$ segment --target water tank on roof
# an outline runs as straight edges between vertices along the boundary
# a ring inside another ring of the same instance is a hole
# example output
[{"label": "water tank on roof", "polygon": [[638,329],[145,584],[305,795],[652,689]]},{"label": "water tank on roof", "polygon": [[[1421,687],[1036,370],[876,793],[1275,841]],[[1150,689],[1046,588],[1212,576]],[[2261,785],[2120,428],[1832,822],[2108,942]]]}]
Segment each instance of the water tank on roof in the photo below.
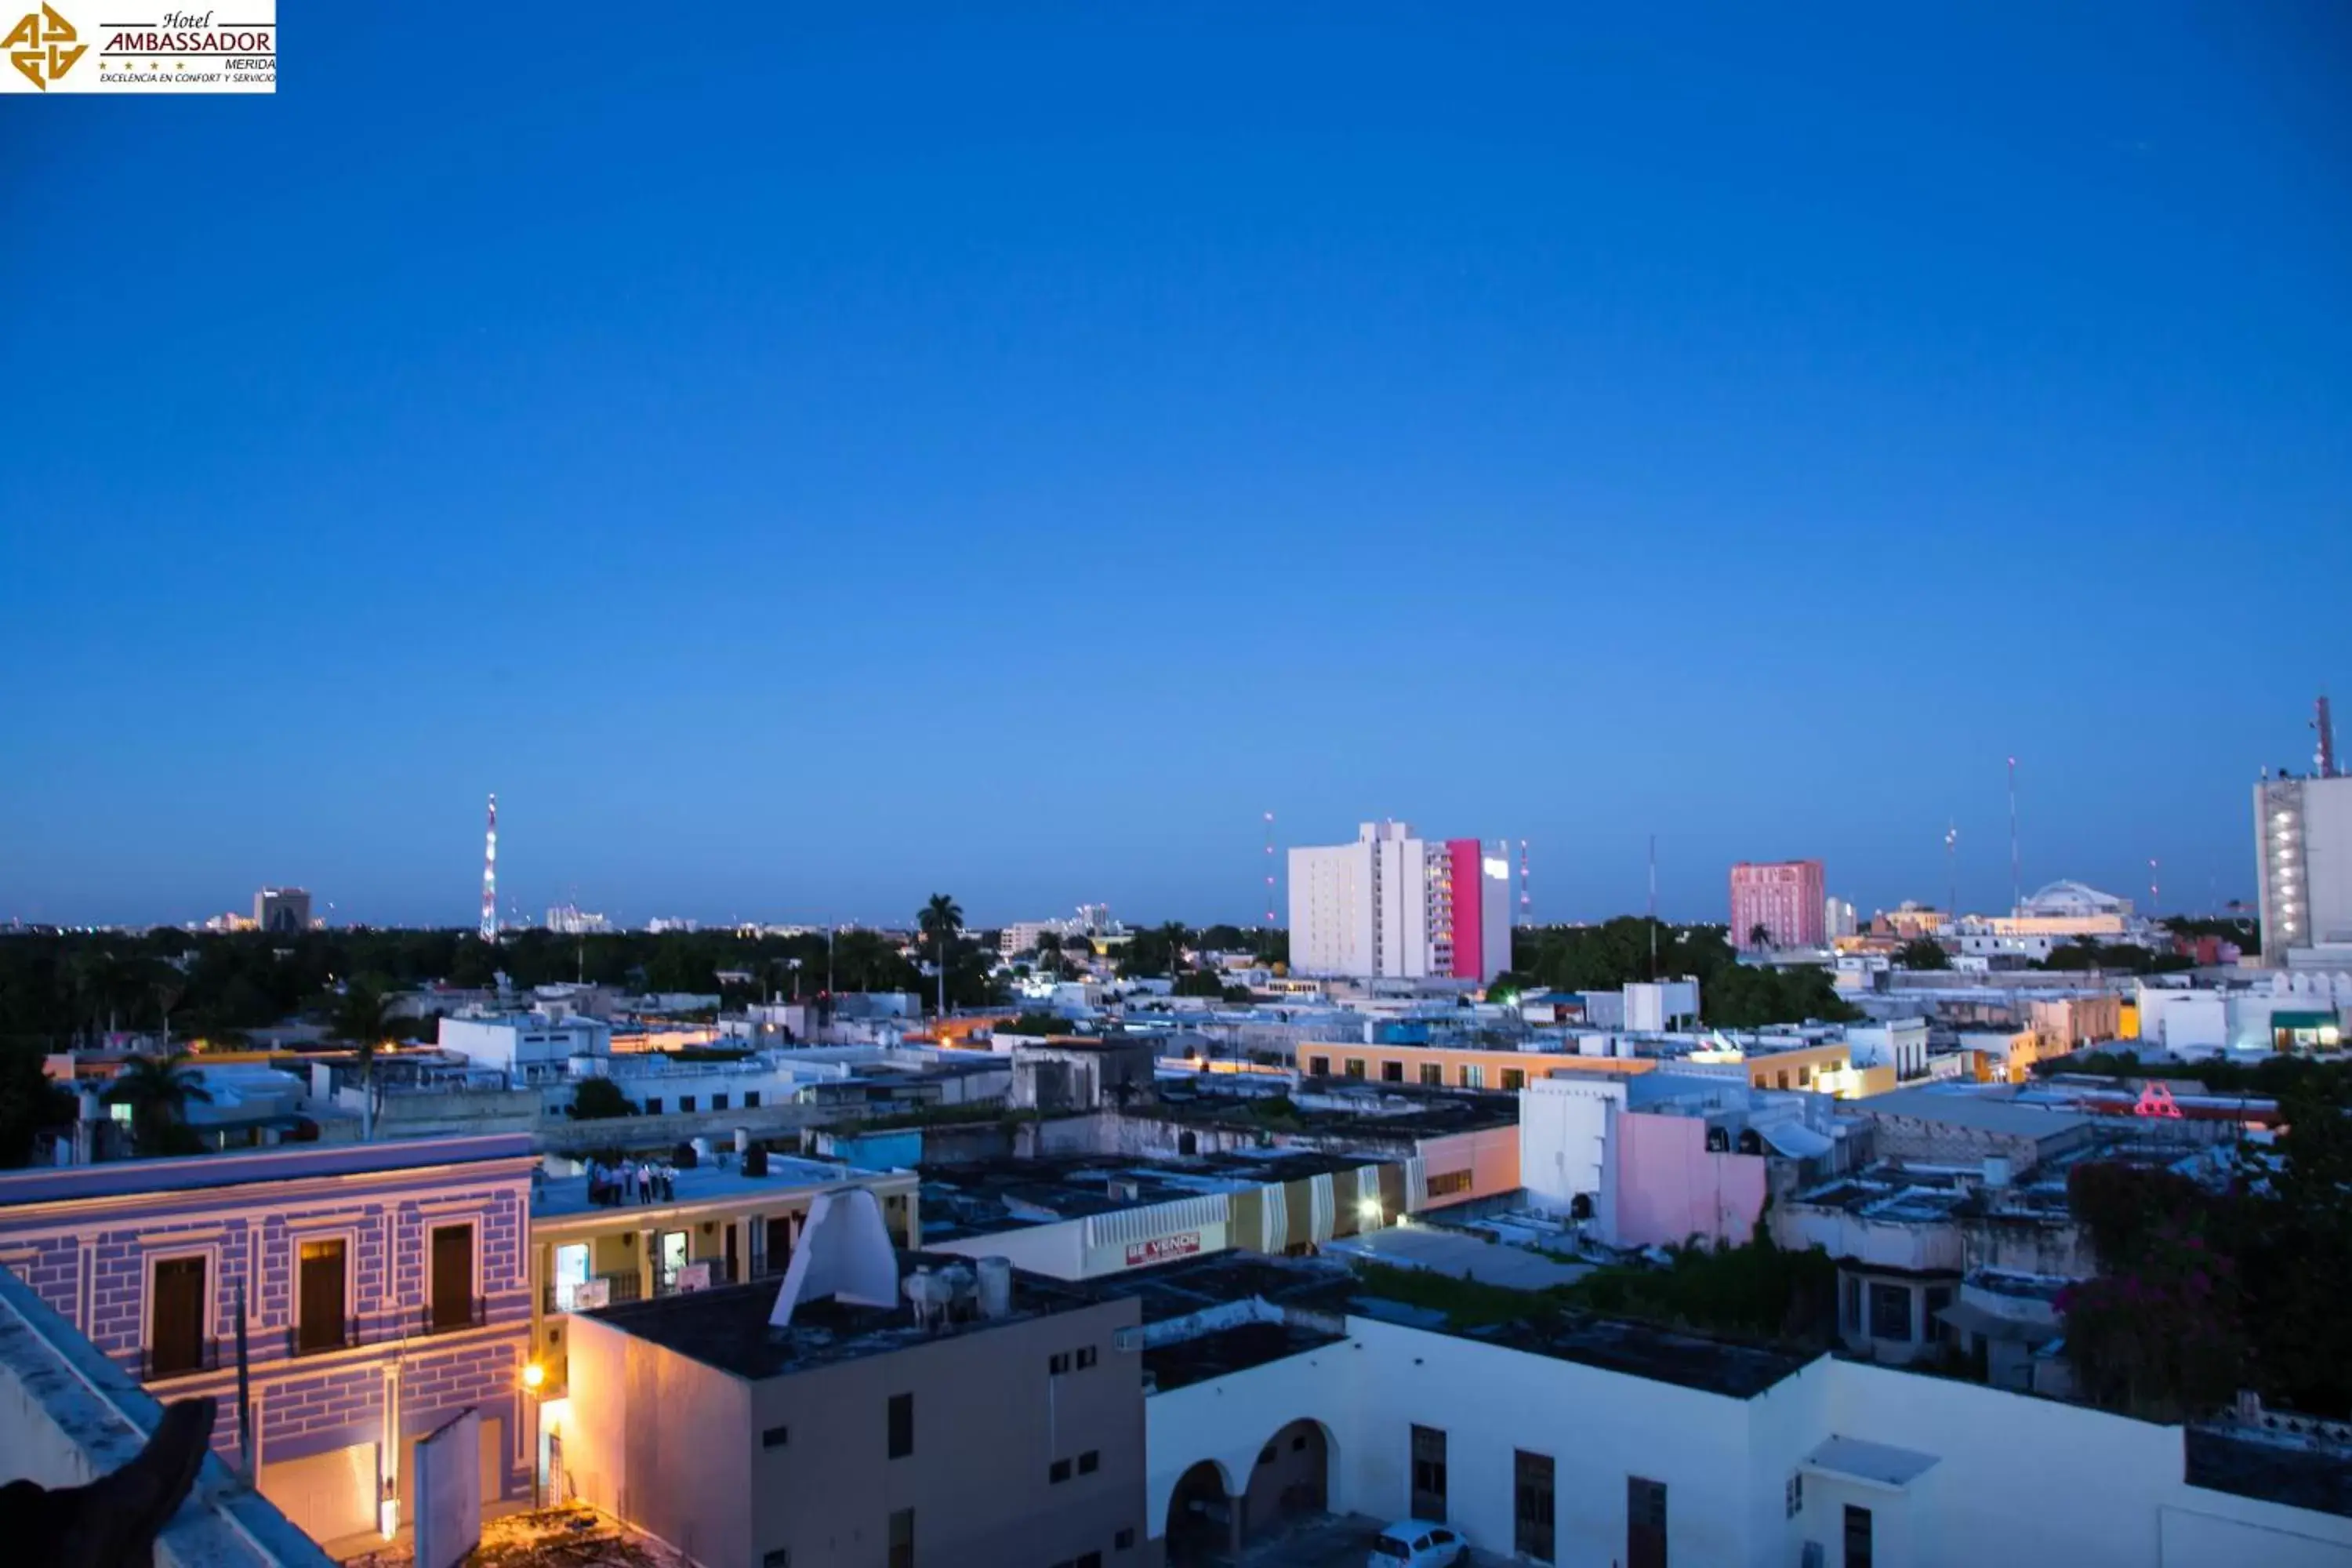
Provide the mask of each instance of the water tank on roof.
[{"label": "water tank on roof", "polygon": [[1011,1317],[1013,1309],[1013,1264],[1003,1257],[991,1256],[979,1258],[975,1264],[979,1310],[983,1319],[1003,1319]]},{"label": "water tank on roof", "polygon": [[918,1323],[927,1328],[935,1327],[946,1318],[953,1295],[953,1288],[948,1281],[927,1267],[921,1267],[902,1281],[902,1289],[910,1303]]},{"label": "water tank on roof", "polygon": [[977,1306],[977,1280],[973,1270],[969,1265],[958,1263],[942,1268],[937,1277],[946,1285],[950,1293],[948,1304],[949,1315],[955,1320],[968,1319],[975,1313]]}]

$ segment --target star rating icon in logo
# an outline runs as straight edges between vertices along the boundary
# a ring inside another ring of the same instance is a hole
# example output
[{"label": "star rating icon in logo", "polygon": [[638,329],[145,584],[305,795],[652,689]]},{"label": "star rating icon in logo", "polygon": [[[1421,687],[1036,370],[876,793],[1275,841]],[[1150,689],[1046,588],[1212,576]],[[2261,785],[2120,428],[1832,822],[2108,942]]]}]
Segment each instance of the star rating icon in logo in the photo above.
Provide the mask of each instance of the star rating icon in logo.
[{"label": "star rating icon in logo", "polygon": [[40,89],[46,92],[50,82],[61,79],[88,49],[88,45],[79,43],[76,28],[46,2],[37,15],[26,15],[0,43],[9,53],[10,62]]}]

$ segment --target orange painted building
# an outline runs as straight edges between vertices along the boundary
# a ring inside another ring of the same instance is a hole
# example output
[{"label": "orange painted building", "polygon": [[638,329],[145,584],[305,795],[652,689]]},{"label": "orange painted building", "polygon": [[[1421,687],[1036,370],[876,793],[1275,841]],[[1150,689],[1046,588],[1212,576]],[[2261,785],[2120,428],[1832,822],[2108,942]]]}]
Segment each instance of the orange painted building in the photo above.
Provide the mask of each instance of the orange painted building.
[{"label": "orange painted building", "polygon": [[1302,1077],[1342,1079],[1412,1087],[1517,1091],[1531,1080],[1560,1070],[1629,1076],[1653,1071],[1658,1064],[1651,1058],[1588,1056],[1572,1053],[1410,1045],[1305,1041],[1294,1047],[1294,1065]]}]

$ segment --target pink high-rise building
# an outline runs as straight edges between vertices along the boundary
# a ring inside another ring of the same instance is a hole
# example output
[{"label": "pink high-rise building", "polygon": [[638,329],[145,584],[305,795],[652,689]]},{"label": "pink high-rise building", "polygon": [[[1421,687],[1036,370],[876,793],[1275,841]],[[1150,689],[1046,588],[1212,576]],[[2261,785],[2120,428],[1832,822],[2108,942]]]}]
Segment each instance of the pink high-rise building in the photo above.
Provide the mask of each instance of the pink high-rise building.
[{"label": "pink high-rise building", "polygon": [[1822,861],[1811,859],[1771,863],[1737,862],[1730,871],[1730,941],[1738,949],[1757,946],[1753,933],[1759,926],[1768,933],[1769,947],[1819,947],[1826,942],[1824,874]]}]

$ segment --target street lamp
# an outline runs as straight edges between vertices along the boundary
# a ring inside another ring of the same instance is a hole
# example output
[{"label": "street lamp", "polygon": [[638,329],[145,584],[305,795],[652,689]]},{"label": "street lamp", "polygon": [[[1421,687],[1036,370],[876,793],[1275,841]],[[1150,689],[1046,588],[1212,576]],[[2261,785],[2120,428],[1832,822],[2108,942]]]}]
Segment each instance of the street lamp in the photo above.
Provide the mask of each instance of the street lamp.
[{"label": "street lamp", "polygon": [[523,1366],[520,1374],[521,1390],[530,1403],[530,1466],[533,1513],[540,1511],[542,1505],[541,1495],[542,1450],[544,1446],[542,1390],[547,1372],[542,1363],[533,1359]]}]

